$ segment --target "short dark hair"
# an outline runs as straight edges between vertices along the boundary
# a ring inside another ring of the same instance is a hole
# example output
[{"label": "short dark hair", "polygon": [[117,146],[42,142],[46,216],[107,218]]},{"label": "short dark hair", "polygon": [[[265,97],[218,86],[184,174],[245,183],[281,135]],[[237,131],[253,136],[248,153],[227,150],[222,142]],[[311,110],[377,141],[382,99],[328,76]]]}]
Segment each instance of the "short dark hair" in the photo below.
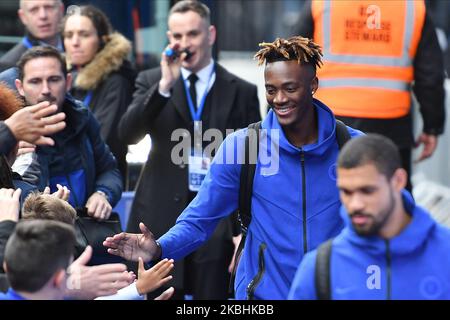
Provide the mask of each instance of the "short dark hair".
[{"label": "short dark hair", "polygon": [[74,225],[77,214],[75,209],[67,202],[52,195],[46,194],[42,194],[38,192],[33,192],[28,195],[23,203],[22,212],[22,219],[27,220],[37,219],[59,221],[70,225]]},{"label": "short dark hair", "polygon": [[49,57],[54,58],[59,61],[61,66],[61,70],[65,77],[67,77],[67,70],[65,57],[55,48],[50,46],[35,46],[26,51],[21,57],[17,63],[18,71],[18,78],[23,82],[24,74],[24,68],[27,63],[32,60],[40,58],[44,58]]},{"label": "short dark hair", "polygon": [[209,25],[210,23],[210,12],[209,7],[199,1],[193,0],[183,0],[178,2],[170,9],[169,14],[169,18],[172,14],[177,13],[185,13],[189,11],[192,11],[197,13],[202,18],[206,20]]},{"label": "short dark hair", "polygon": [[350,169],[362,166],[368,164],[373,164],[381,174],[382,173],[389,181],[397,169],[401,167],[401,159],[399,151],[395,144],[387,137],[377,134],[368,134],[354,138],[347,142],[340,152],[338,159],[338,168]]},{"label": "short dark hair", "polygon": [[279,38],[272,42],[263,42],[258,45],[262,48],[255,54],[254,58],[258,60],[258,64],[260,65],[264,63],[272,63],[278,61],[284,61],[297,60],[298,64],[308,64],[314,67],[314,70],[322,65],[322,59],[321,61],[322,53],[320,47],[310,39],[299,36],[295,36],[287,39]]},{"label": "short dark hair", "polygon": [[62,22],[62,32],[64,32],[65,25],[67,20],[70,16],[77,15],[84,16],[90,19],[96,31],[99,38],[99,44],[100,42],[99,51],[103,48],[105,44],[105,36],[109,36],[113,31],[112,26],[108,18],[103,11],[94,6],[90,5],[85,5],[80,7],[76,6],[73,10],[66,10],[68,11]]},{"label": "short dark hair", "polygon": [[45,220],[30,220],[18,222],[14,232],[9,239],[6,246],[4,259],[7,269],[7,277],[12,288],[17,291],[21,291],[32,293],[39,291],[50,279],[58,270],[67,268],[73,255],[75,243],[75,232],[73,227],[61,222]]}]

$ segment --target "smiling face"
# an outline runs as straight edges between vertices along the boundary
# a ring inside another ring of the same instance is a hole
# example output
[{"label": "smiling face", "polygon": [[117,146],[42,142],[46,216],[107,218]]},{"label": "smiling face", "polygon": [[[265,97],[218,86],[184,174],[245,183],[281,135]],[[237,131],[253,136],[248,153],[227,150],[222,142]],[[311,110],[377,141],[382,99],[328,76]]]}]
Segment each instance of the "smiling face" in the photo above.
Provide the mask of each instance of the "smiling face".
[{"label": "smiling face", "polygon": [[312,66],[308,65],[302,65],[298,64],[297,60],[290,60],[286,61],[277,61],[266,64],[265,71],[265,78],[266,98],[269,105],[272,106],[280,124],[283,128],[298,124],[307,112],[311,110],[313,105],[312,96],[312,92],[316,92],[318,85],[318,81]]},{"label": "smiling face", "polygon": [[79,15],[73,15],[68,17],[65,23],[63,33],[65,50],[72,65],[82,66],[90,62],[95,57],[100,45],[100,40],[97,31],[92,22],[88,17]]},{"label": "smiling face", "polygon": [[19,17],[29,32],[37,39],[53,44],[54,40],[58,33],[58,27],[63,15],[64,8],[61,2],[57,0],[26,0],[21,2],[21,7],[18,12]]},{"label": "smiling face", "polygon": [[168,23],[169,30],[167,33],[171,46],[178,45],[181,51],[187,49],[192,53],[191,57],[183,62],[182,66],[187,69],[195,73],[208,65],[212,57],[212,47],[215,41],[216,35],[215,27],[208,24],[206,20],[202,18],[199,14],[193,11],[182,12],[174,12],[169,18]]}]

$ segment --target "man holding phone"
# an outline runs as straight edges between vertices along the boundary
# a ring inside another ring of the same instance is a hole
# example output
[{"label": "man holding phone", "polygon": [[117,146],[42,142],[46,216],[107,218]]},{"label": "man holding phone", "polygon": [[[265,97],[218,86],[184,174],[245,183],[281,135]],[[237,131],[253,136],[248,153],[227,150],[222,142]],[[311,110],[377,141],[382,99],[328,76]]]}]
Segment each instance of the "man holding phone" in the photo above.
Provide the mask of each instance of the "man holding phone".
[{"label": "man holding phone", "polygon": [[[212,59],[212,48],[216,38],[216,29],[210,22],[210,13],[208,7],[197,1],[185,0],[174,4],[169,13],[167,35],[170,43],[162,54],[160,67],[142,72],[138,75],[133,100],[119,125],[119,136],[130,144],[136,143],[148,133],[152,139],[152,149],[140,179],[135,196],[127,229],[128,232],[140,233],[139,224],[141,222],[150,227],[156,237],[160,237],[173,226],[179,215],[194,197],[201,183],[201,179],[193,179],[202,169],[202,163],[209,163],[209,159],[203,159],[204,144],[196,145],[193,150],[198,151],[197,160],[177,163],[171,159],[174,147],[181,142],[173,140],[172,136],[175,131],[182,129],[186,137],[203,136],[203,131],[212,128],[219,129],[224,139],[226,129],[238,129],[260,120],[259,105],[256,86],[245,81],[230,73]],[[176,262],[174,275],[175,298],[182,298],[184,294],[192,294],[194,299],[226,299],[229,275],[228,268],[234,252],[233,237],[239,234],[236,222],[229,218],[222,221],[218,226],[213,236],[205,245],[182,261]],[[192,164],[199,164],[198,169]]]}]

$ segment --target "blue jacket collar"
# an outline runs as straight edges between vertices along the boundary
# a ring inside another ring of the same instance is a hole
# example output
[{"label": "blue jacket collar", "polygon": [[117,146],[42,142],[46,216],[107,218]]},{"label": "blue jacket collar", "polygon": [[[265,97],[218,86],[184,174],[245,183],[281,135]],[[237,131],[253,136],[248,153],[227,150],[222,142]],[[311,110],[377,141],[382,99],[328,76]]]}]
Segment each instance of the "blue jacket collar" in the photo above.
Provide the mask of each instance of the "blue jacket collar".
[{"label": "blue jacket collar", "polygon": [[14,289],[10,288],[9,288],[6,294],[6,296],[8,299],[9,300],[27,300],[27,299],[17,293]]},{"label": "blue jacket collar", "polygon": [[[414,251],[420,247],[427,239],[429,235],[436,226],[436,223],[430,215],[422,208],[416,205],[409,191],[403,190],[402,195],[403,204],[405,209],[412,217],[411,221],[401,233],[393,238],[389,239],[389,250],[395,254],[406,254]],[[376,236],[367,237],[359,236],[354,229],[348,216],[348,214],[343,205],[341,208],[341,215],[347,226],[340,235],[355,245],[361,247],[365,250],[374,254],[384,254],[386,251],[386,241],[380,237]]]}]

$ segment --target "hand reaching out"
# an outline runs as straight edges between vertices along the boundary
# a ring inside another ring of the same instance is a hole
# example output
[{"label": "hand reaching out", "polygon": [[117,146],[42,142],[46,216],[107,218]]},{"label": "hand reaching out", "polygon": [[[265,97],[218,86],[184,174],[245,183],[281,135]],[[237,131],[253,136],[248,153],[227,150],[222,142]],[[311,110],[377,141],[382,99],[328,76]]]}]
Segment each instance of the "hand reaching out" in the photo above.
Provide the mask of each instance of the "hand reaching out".
[{"label": "hand reaching out", "polygon": [[57,105],[52,105],[46,100],[35,105],[23,108],[14,113],[12,116],[5,120],[5,123],[11,131],[17,140],[21,140],[38,145],[54,145],[53,139],[47,137],[65,128],[66,125],[64,121],[65,117],[65,114],[61,112],[54,114],[58,109]]},{"label": "hand reaching out", "polygon": [[151,268],[149,270],[145,270],[143,261],[141,257],[139,257],[138,278],[136,283],[136,287],[140,295],[142,295],[152,291],[162,286],[166,283],[172,279],[172,275],[168,275],[175,265],[173,260],[164,259],[159,262]]},{"label": "hand reaching out", "polygon": [[20,202],[21,189],[19,188],[15,190],[11,189],[1,188],[0,191],[0,221],[4,221],[9,220],[17,222],[19,220]]},{"label": "hand reaching out", "polygon": [[138,261],[139,256],[146,262],[147,262],[154,258],[158,258],[162,253],[156,243],[154,236],[142,222],[139,225],[142,234],[135,234],[122,232],[111,237],[107,237],[103,243],[104,247],[108,247],[108,253],[122,257],[127,260],[132,261]]},{"label": "hand reaching out", "polygon": [[88,246],[80,257],[70,265],[69,270],[70,275],[67,280],[67,295],[72,298],[89,300],[101,296],[106,296],[116,294],[118,290],[127,286],[133,282],[135,278],[135,275],[126,271],[126,266],[123,264],[108,264],[93,266],[86,266],[92,255],[92,247]]},{"label": "hand reaching out", "polygon": [[[63,187],[62,185],[58,184],[56,185],[58,190],[52,194],[51,195],[57,198],[61,199],[67,202],[70,196],[70,190],[65,186]],[[44,190],[43,193],[44,194],[50,194],[50,189],[47,185]]]}]

